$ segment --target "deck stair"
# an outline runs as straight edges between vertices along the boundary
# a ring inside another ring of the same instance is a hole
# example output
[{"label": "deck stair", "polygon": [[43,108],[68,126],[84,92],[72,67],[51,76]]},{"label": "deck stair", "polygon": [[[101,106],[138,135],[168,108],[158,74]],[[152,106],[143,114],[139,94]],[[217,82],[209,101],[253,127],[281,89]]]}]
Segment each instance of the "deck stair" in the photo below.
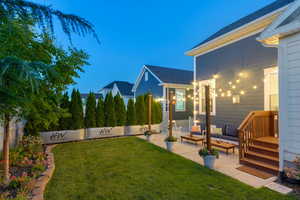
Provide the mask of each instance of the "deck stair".
[{"label": "deck stair", "polygon": [[251,167],[267,172],[272,174],[277,175],[279,171],[279,154],[278,143],[278,139],[271,137],[263,137],[261,138],[253,139],[253,144],[249,144],[249,149],[245,152],[245,156],[241,159],[240,163],[245,165]]},{"label": "deck stair", "polygon": [[243,122],[239,128],[240,148],[240,164],[274,175],[278,175],[279,169],[279,142],[277,137],[278,133],[277,128],[277,122],[278,116],[276,112],[268,111],[252,111]]}]

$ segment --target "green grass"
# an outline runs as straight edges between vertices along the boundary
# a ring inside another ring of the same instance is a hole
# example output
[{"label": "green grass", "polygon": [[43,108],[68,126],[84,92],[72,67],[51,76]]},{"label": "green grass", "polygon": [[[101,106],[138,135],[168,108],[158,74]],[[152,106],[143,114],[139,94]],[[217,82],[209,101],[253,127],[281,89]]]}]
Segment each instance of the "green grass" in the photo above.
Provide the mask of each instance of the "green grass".
[{"label": "green grass", "polygon": [[75,143],[71,143],[59,145],[54,149],[56,168],[54,175],[47,186],[45,196],[47,200],[158,200],[247,200],[291,200],[295,198],[289,196],[284,196],[280,194],[264,188],[260,189],[255,189],[238,181],[219,173],[205,168],[196,163],[171,153],[137,138],[131,137],[129,138],[110,139]]}]

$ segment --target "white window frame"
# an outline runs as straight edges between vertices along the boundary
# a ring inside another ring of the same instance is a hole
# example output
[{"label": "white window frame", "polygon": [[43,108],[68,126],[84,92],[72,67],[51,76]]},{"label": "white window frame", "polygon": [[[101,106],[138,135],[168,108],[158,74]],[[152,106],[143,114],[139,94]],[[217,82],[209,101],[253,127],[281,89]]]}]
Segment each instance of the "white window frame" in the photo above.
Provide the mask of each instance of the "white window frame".
[{"label": "white window frame", "polygon": [[[185,112],[186,110],[186,90],[181,88],[176,88],[175,91],[176,102],[175,109],[176,112]],[[182,109],[177,109],[177,91],[181,91],[182,92],[183,90],[184,99],[183,104],[184,102],[184,108]]]},{"label": "white window frame", "polygon": [[216,80],[214,79],[210,79],[208,80],[204,80],[199,82],[199,90],[196,92],[198,92],[199,100],[198,98],[199,109],[199,113],[200,115],[204,115],[206,114],[205,111],[202,111],[202,99],[206,97],[202,97],[202,95],[201,88],[207,85],[209,85],[212,92],[211,91],[212,105],[213,103],[212,108],[211,115],[214,116],[216,115],[216,94],[215,96]]},{"label": "white window frame", "polygon": [[[270,75],[275,74],[278,76],[278,66],[264,69],[264,110],[269,111],[270,109],[270,101],[269,97],[271,92],[270,89]],[[278,86],[278,99],[279,97],[279,84]],[[279,77],[278,78],[279,80]],[[279,99],[278,100],[279,102]]]},{"label": "white window frame", "polygon": [[147,74],[149,74],[146,70],[145,75],[145,80],[147,83],[149,76],[148,78],[149,75]]}]

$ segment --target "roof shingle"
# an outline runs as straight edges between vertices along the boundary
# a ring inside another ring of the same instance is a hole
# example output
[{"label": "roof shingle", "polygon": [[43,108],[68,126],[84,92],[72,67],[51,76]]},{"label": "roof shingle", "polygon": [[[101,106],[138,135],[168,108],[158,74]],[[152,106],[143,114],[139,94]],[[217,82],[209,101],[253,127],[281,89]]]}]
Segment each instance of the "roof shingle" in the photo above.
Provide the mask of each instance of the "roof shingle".
[{"label": "roof shingle", "polygon": [[114,84],[116,84],[121,94],[121,95],[128,96],[133,96],[132,87],[133,89],[133,84],[125,81],[114,81],[104,87],[102,88],[107,89],[113,89]]}]

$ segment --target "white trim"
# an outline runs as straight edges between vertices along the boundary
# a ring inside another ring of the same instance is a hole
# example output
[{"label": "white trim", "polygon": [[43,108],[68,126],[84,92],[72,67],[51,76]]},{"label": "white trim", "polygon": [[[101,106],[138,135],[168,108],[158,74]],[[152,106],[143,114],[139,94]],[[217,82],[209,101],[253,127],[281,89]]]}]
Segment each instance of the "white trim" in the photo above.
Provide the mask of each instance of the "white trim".
[{"label": "white trim", "polygon": [[197,90],[196,92],[196,56],[192,57],[194,58],[194,64],[193,62],[194,66],[193,64],[194,69],[193,76],[194,81],[193,82],[194,91],[193,94],[194,94],[193,97],[194,97],[193,102],[193,122],[194,126],[196,125],[197,115],[196,111],[197,112],[196,100],[195,99]]},{"label": "white trim", "polygon": [[[186,96],[186,92],[185,88],[175,88],[175,95],[176,99],[175,112],[186,112],[186,98],[187,100]],[[177,91],[183,91],[184,95],[184,108],[182,110],[178,110],[177,107]]]},{"label": "white trim", "polygon": [[[278,68],[276,65],[275,67],[265,68],[264,71],[264,109],[265,111],[269,111],[270,109],[270,101],[269,97],[270,93],[270,75],[273,74],[277,74],[278,76]],[[279,93],[278,94],[279,96]]]},{"label": "white trim", "polygon": [[235,29],[231,31],[226,33],[226,34],[221,35],[218,37],[205,43],[201,44],[201,45],[194,48],[190,50],[185,53],[186,55],[202,47],[215,42],[216,41],[231,34],[248,26],[255,23],[268,17],[272,15],[280,12],[281,11],[282,11],[287,8],[290,4],[289,4],[285,6],[276,10],[261,17],[242,26]]},{"label": "white trim", "polygon": [[213,100],[213,110],[211,111],[211,115],[214,116],[216,115],[216,98],[215,93],[216,83],[216,79],[211,79],[207,80],[199,81],[199,93],[198,97],[199,95],[199,102],[198,100],[199,107],[198,105],[199,111],[199,115],[204,115],[206,114],[205,111],[202,111],[202,102],[201,87],[205,86],[206,85],[210,85],[212,92],[213,90],[213,94],[211,94],[211,96]]},{"label": "white trim", "polygon": [[189,84],[181,84],[167,83],[161,83],[163,84],[159,84],[159,86],[163,86],[169,88],[192,88],[192,84],[187,85]]},{"label": "white trim", "polygon": [[277,18],[271,25],[267,27],[257,39],[260,41],[262,41],[273,38],[276,40],[280,36],[281,36],[292,33],[293,32],[298,31],[300,30],[299,28],[300,22],[296,22],[284,25],[285,26],[279,27],[278,27],[283,21],[291,15],[294,11],[300,7],[300,1],[298,0],[288,5],[289,7],[286,11]]},{"label": "white trim", "polygon": [[198,54],[197,54],[193,57],[196,57],[207,54],[208,53],[216,50],[229,45],[233,43],[237,42],[246,38],[250,37],[263,31],[265,29],[259,29],[259,30],[246,35],[237,39],[233,40],[231,40],[231,41],[224,44],[216,47],[205,52]]},{"label": "white trim", "polygon": [[145,65],[143,65],[142,69],[132,89],[132,92],[135,92],[144,74],[146,70],[152,74],[159,82],[160,83],[164,83],[158,78],[160,77],[158,77]]}]

